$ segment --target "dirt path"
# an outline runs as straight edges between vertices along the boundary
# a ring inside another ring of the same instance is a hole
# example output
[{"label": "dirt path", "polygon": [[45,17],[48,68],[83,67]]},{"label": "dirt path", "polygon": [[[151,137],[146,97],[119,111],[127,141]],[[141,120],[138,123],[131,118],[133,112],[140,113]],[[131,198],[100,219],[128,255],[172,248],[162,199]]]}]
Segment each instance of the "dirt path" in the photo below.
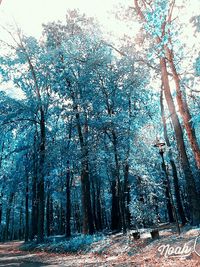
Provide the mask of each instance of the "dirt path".
[{"label": "dirt path", "polygon": [[4,267],[8,266],[10,267],[19,266],[26,267],[30,267],[49,266],[40,260],[40,258],[38,254],[31,253],[19,251],[18,247],[22,243],[18,242],[6,242],[8,243],[4,243],[0,244],[0,267]]},{"label": "dirt path", "polygon": [[[141,239],[129,242],[126,237],[121,234],[108,237],[106,240],[101,240],[93,244],[92,252],[84,252],[75,254],[65,253],[61,254],[57,253],[43,252],[36,251],[30,252],[20,251],[19,248],[22,243],[20,242],[16,242],[0,243],[0,267],[12,266],[33,267],[45,266],[54,267],[172,267],[200,267],[200,229],[196,230],[190,230],[184,233],[179,236],[169,231],[163,231],[160,239],[152,241],[151,237],[142,236]],[[187,243],[187,247],[196,243],[195,247],[198,254],[194,251],[186,255],[182,254],[175,257],[177,255],[171,255],[160,254],[159,249],[161,245],[169,246],[175,248],[179,247],[183,248]],[[197,237],[198,242],[194,243]]]},{"label": "dirt path", "polygon": [[22,242],[7,242],[5,243],[0,243],[0,267],[14,267],[18,266],[23,267],[38,267],[43,266],[48,267],[89,267],[102,266],[103,259],[100,256],[100,266],[96,257],[92,255],[68,254],[55,254],[43,252],[30,252],[18,250]]},{"label": "dirt path", "polygon": [[124,267],[135,266],[133,263],[133,266],[130,262],[126,263],[122,262],[125,260],[115,255],[96,255],[92,253],[80,254],[57,254],[42,252],[34,252],[20,251],[19,248],[22,242],[8,242],[4,243],[0,243],[0,267],[7,267],[5,266],[14,267],[18,266],[27,267],[33,267],[46,266],[53,267],[109,267],[113,266],[120,267]]}]

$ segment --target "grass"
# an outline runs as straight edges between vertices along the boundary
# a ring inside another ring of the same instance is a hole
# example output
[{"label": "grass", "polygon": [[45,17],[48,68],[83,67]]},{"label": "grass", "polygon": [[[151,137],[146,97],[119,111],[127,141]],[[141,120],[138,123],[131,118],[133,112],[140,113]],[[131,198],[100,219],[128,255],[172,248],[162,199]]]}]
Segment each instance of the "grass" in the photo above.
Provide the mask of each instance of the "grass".
[{"label": "grass", "polygon": [[54,253],[76,253],[81,251],[82,252],[88,252],[90,249],[92,244],[99,241],[103,239],[105,237],[102,235],[79,235],[77,236],[70,238],[72,239],[67,239],[63,237],[57,238],[52,237],[48,238],[46,238],[44,242],[39,244],[35,241],[28,242],[24,243],[20,246],[20,249],[24,251],[42,251]]}]

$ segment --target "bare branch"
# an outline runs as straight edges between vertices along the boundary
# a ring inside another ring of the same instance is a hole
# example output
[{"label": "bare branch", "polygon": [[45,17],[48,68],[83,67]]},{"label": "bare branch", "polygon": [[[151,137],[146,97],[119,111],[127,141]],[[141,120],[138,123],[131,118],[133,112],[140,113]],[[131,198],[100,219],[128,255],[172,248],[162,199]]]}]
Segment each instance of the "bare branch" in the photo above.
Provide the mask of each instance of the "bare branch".
[{"label": "bare branch", "polygon": [[122,56],[127,56],[124,52],[119,50],[119,49],[115,47],[111,44],[107,43],[108,42],[103,41],[104,44],[110,47],[117,52]]},{"label": "bare branch", "polygon": [[7,124],[14,123],[22,121],[26,121],[33,122],[35,124],[39,124],[39,122],[38,121],[33,119],[20,118],[18,119],[7,121],[6,121],[0,124],[0,126],[6,125]]},{"label": "bare branch", "polygon": [[135,8],[137,13],[143,21],[146,21],[146,19],[141,9],[141,8],[138,3],[138,0],[134,0]]},{"label": "bare branch", "polygon": [[175,4],[175,0],[172,0],[172,1],[169,8],[168,13],[168,20],[167,20],[169,24],[172,20],[172,15]]}]

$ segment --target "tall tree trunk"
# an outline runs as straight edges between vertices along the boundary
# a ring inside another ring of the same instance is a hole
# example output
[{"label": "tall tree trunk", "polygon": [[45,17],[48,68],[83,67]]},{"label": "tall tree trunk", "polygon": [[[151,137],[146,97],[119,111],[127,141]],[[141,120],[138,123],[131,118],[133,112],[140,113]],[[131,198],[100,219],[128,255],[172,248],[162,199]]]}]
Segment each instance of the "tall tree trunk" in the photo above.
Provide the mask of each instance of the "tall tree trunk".
[{"label": "tall tree trunk", "polygon": [[50,208],[50,198],[49,185],[47,188],[46,203],[46,233],[47,237],[50,236],[50,229],[51,225],[50,218],[50,211],[51,213]]},{"label": "tall tree trunk", "polygon": [[170,163],[172,168],[173,176],[174,187],[176,200],[178,212],[179,215],[183,226],[184,225],[187,223],[187,221],[184,210],[181,199],[180,193],[180,189],[178,180],[178,176],[176,167],[175,163],[173,159],[170,159]]},{"label": "tall tree trunk", "polygon": [[[181,199],[179,185],[178,176],[176,167],[175,163],[173,159],[171,149],[169,152],[170,162],[172,169],[173,179],[175,194],[176,201],[177,205],[178,213],[181,219],[182,225],[185,225],[186,221],[187,222],[184,211]],[[160,102],[161,108],[161,113],[163,125],[164,135],[165,140],[167,147],[171,148],[171,145],[168,137],[166,120],[165,117],[164,105],[163,100],[163,89],[161,88]]]},{"label": "tall tree trunk", "polygon": [[10,227],[10,235],[9,240],[11,241],[15,239],[15,231],[16,227],[15,222],[15,207],[14,209],[15,205],[15,198],[14,200],[12,212],[11,222]]},{"label": "tall tree trunk", "polygon": [[64,233],[65,235],[65,212],[62,201],[61,201],[59,213],[59,228],[58,230],[59,234],[63,235]]},{"label": "tall tree trunk", "polygon": [[[82,199],[82,204],[83,222],[83,226],[82,230],[83,234],[93,234],[94,232],[93,218],[91,206],[90,185],[89,169],[88,156],[88,149],[86,141],[83,136],[82,129],[80,121],[80,115],[78,111],[78,107],[75,103],[74,106],[74,110],[76,113],[76,117],[77,127],[79,138],[81,150],[82,157],[81,158],[81,179]],[[73,95],[74,104],[75,100]]]},{"label": "tall tree trunk", "polygon": [[97,184],[96,197],[96,206],[97,214],[98,226],[98,230],[102,230],[102,215],[101,200],[101,196],[100,183],[98,180]]},{"label": "tall tree trunk", "polygon": [[22,240],[23,234],[23,212],[22,208],[23,206],[23,201],[22,201],[20,209],[19,222],[19,233],[18,234],[19,240]]},{"label": "tall tree trunk", "polygon": [[38,189],[38,233],[37,240],[39,243],[44,241],[44,220],[45,208],[44,189],[44,172],[45,152],[45,144],[46,140],[45,127],[45,120],[44,111],[41,107],[40,112],[40,117],[41,115],[40,122],[40,139],[41,137],[40,146],[39,170]]},{"label": "tall tree trunk", "polygon": [[91,179],[91,187],[92,203],[92,209],[94,221],[95,230],[97,231],[99,230],[98,221],[96,207],[96,192],[94,182],[94,176],[92,176]]},{"label": "tall tree trunk", "polygon": [[2,217],[2,205],[3,205],[2,201],[3,197],[3,193],[1,191],[0,196],[0,231],[1,231]]},{"label": "tall tree trunk", "polygon": [[[4,183],[4,179],[3,181],[3,186],[0,193],[0,242],[2,239],[3,231],[2,226],[2,222],[3,206],[3,199]],[[4,142],[5,141],[3,141],[1,149],[0,160],[0,169],[1,171],[3,157],[4,145],[5,147]]]},{"label": "tall tree trunk", "polygon": [[27,242],[29,238],[29,185],[28,172],[26,175],[26,190],[25,205],[25,242]]},{"label": "tall tree trunk", "polygon": [[5,236],[5,240],[7,241],[9,237],[10,220],[10,217],[12,206],[13,201],[14,197],[14,193],[12,192],[11,191],[9,198],[7,206],[6,215],[6,221]]},{"label": "tall tree trunk", "polygon": [[31,234],[30,238],[32,241],[37,234],[37,227],[36,218],[38,218],[38,208],[37,191],[37,180],[36,173],[32,174],[34,175],[32,179],[32,202],[31,219]]},{"label": "tall tree trunk", "polygon": [[124,198],[124,189],[121,185],[120,176],[120,169],[119,158],[117,148],[117,137],[115,132],[113,128],[112,133],[112,138],[114,151],[114,155],[116,168],[115,172],[116,178],[116,201],[118,201],[118,205],[117,203],[119,209],[118,213],[117,213],[119,217],[118,219],[119,221],[119,227],[123,229],[123,231],[126,231],[125,219],[124,212],[124,202],[123,204]]},{"label": "tall tree trunk", "polygon": [[91,206],[90,189],[89,172],[88,167],[88,163],[84,163],[82,166],[81,180],[82,182],[81,187],[82,185],[82,195],[83,213],[83,234],[93,234],[94,232],[93,218]]},{"label": "tall tree trunk", "polygon": [[166,59],[161,57],[160,61],[160,65],[162,78],[162,82],[163,84],[165,96],[170,113],[173,126],[175,134],[177,145],[178,150],[180,154],[181,161],[181,165],[185,176],[188,196],[188,199],[190,206],[192,221],[192,225],[196,225],[200,223],[200,210],[198,193],[197,192],[194,178],[192,174],[188,158],[186,152],[185,144],[184,141],[183,136],[183,132],[180,124],[171,93],[169,83],[167,68],[166,63]]},{"label": "tall tree trunk", "polygon": [[69,161],[67,161],[67,166],[66,183],[66,216],[65,233],[65,234],[68,239],[71,235],[71,225],[70,221],[71,217],[71,203],[70,186],[70,170]]},{"label": "tall tree trunk", "polygon": [[[101,208],[102,212],[102,224],[104,228],[106,228],[110,227],[108,216],[108,214],[106,210],[105,197],[105,192],[103,187],[103,191],[102,194],[104,197],[103,196],[101,200],[101,204],[102,210]],[[111,220],[112,218],[112,205],[111,207]],[[112,228],[112,219],[111,221],[111,230]],[[112,186],[111,184],[111,188],[112,190]]]},{"label": "tall tree trunk", "polygon": [[129,176],[129,166],[130,148],[131,144],[130,141],[131,137],[130,136],[131,131],[132,113],[132,108],[131,93],[131,89],[129,93],[128,106],[128,117],[129,115],[128,124],[128,146],[126,158],[124,168],[124,186],[123,191],[124,189],[123,197],[123,201],[122,203],[124,211],[125,223],[125,227],[124,232],[126,232],[126,228],[129,229],[130,229],[131,219],[131,215],[129,207],[130,201],[130,195]]},{"label": "tall tree trunk", "polygon": [[80,217],[80,211],[78,203],[75,203],[74,208],[74,213],[75,227],[76,230],[79,234],[81,231],[81,227],[80,220],[81,222]]},{"label": "tall tree trunk", "polygon": [[117,192],[115,191],[117,191],[116,187],[117,189],[116,179],[112,179],[111,184],[112,203],[111,210],[111,229],[114,231],[119,231],[121,227],[120,221],[119,206],[119,201]]},{"label": "tall tree trunk", "polygon": [[181,88],[180,82],[180,78],[178,74],[175,66],[174,59],[173,51],[171,50],[166,46],[165,47],[165,48],[169,64],[173,77],[175,83],[176,91],[176,97],[179,108],[179,111],[182,117],[183,121],[187,134],[196,162],[198,169],[200,169],[200,150],[199,145],[197,141],[195,130],[193,126],[192,125],[192,118],[188,107],[187,102],[183,95]]},{"label": "tall tree trunk", "polygon": [[174,220],[173,212],[173,208],[171,202],[169,189],[166,179],[164,182],[165,192],[166,200],[168,215],[169,222],[172,223],[176,220]]},{"label": "tall tree trunk", "polygon": [[37,137],[36,138],[37,133],[36,131],[34,138],[33,155],[33,167],[32,184],[32,191],[31,208],[32,206],[31,213],[31,226],[30,235],[30,239],[33,240],[37,234],[37,227],[36,218],[38,218],[38,207],[37,190],[37,185],[38,169],[37,152],[37,147],[36,143]]},{"label": "tall tree trunk", "polygon": [[46,185],[47,189],[45,190],[47,190],[46,199],[46,235],[49,236],[52,234],[53,218],[53,202],[51,193],[50,188],[50,181],[47,181]]},{"label": "tall tree trunk", "polygon": [[124,201],[123,199],[124,206],[125,220],[125,224],[127,229],[130,229],[131,219],[131,215],[129,207],[130,201],[130,194],[129,177],[129,164],[130,163],[126,162],[124,170]]}]

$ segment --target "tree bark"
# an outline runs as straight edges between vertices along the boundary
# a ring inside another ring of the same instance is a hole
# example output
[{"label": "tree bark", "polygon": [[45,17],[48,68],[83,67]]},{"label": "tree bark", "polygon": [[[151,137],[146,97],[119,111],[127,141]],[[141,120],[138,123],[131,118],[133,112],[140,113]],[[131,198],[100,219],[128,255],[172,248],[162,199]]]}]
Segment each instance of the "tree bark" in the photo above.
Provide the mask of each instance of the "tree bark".
[{"label": "tree bark", "polygon": [[26,175],[26,190],[25,205],[25,242],[27,242],[29,238],[29,183],[28,172]]},{"label": "tree bark", "polygon": [[12,207],[12,205],[14,197],[14,193],[12,192],[11,192],[9,197],[6,213],[6,221],[5,236],[5,240],[7,241],[9,237],[10,220],[10,215]]},{"label": "tree bark", "polygon": [[50,208],[50,199],[49,184],[47,187],[46,202],[46,233],[47,237],[50,236],[50,230],[51,232],[50,228],[51,226],[50,217],[50,211],[51,213]]},{"label": "tree bark", "polygon": [[[170,162],[170,164],[172,169],[173,179],[175,194],[176,201],[177,205],[178,213],[180,217],[183,226],[184,225],[185,225],[187,221],[183,207],[180,194],[179,184],[177,171],[175,163],[173,159],[171,149],[169,152]],[[167,130],[167,126],[165,116],[164,106],[163,101],[163,89],[161,88],[160,102],[161,108],[161,113],[163,125],[164,136],[167,147],[170,148],[171,146],[168,136]]]},{"label": "tree bark", "polygon": [[165,96],[169,111],[170,111],[171,118],[175,134],[177,146],[180,155],[181,161],[181,165],[185,176],[188,196],[188,200],[189,202],[192,220],[192,225],[196,225],[200,223],[200,210],[198,193],[197,192],[194,178],[192,173],[187,155],[184,141],[183,137],[183,133],[175,107],[171,93],[169,83],[168,75],[167,70],[166,61],[165,57],[160,59],[160,64],[162,80]]},{"label": "tree bark", "polygon": [[124,208],[124,202],[123,204],[124,198],[124,188],[122,188],[120,180],[120,169],[118,153],[117,148],[117,137],[115,132],[113,128],[112,133],[112,138],[114,151],[114,155],[116,168],[115,172],[116,186],[116,201],[118,201],[117,205],[119,210],[117,214],[118,214],[119,218],[118,219],[119,223],[119,227],[123,229],[123,231],[126,231],[125,219],[124,214],[125,209]]},{"label": "tree bark", "polygon": [[2,203],[3,195],[1,191],[0,196],[0,230],[1,230],[2,216]]},{"label": "tree bark", "polygon": [[[83,222],[83,226],[82,230],[83,234],[93,234],[94,232],[93,218],[91,206],[90,185],[89,169],[88,158],[88,148],[83,136],[80,120],[80,115],[78,111],[78,107],[74,102],[74,109],[76,113],[76,117],[77,127],[79,138],[81,150],[82,157],[81,160],[81,180],[82,198],[82,202]],[[75,102],[74,98],[73,96],[73,99]]]},{"label": "tree bark", "polygon": [[172,223],[176,220],[174,220],[173,212],[173,208],[171,203],[170,196],[169,188],[167,182],[168,181],[164,181],[165,193],[167,206],[168,216],[169,222]]},{"label": "tree bark", "polygon": [[37,192],[37,182],[36,173],[33,174],[32,183],[32,203],[31,220],[31,234],[30,238],[32,241],[37,234],[37,227],[36,218],[38,218],[38,214],[37,213],[38,209],[37,205],[38,207]]},{"label": "tree bark", "polygon": [[20,210],[19,219],[19,227],[18,236],[19,240],[22,240],[23,236],[23,210],[22,209],[23,205],[23,201],[22,201]]},{"label": "tree bark", "polygon": [[96,207],[96,192],[94,182],[94,176],[92,176],[91,179],[91,187],[92,203],[92,207],[94,222],[95,230],[97,231],[99,230],[98,221]]},{"label": "tree bark", "polygon": [[124,233],[128,230],[126,229],[130,229],[131,216],[129,208],[130,199],[130,195],[129,180],[129,166],[128,162],[125,163],[124,174],[124,179],[123,198],[123,202],[124,216],[125,223]]},{"label": "tree bark", "polygon": [[97,183],[96,196],[96,206],[97,214],[98,226],[98,230],[102,230],[102,215],[101,200],[101,189],[99,180]]},{"label": "tree bark", "polygon": [[38,190],[38,233],[37,240],[39,243],[44,241],[44,220],[45,208],[44,189],[44,172],[45,152],[45,145],[46,139],[45,126],[45,122],[44,111],[41,106],[40,113],[40,135],[41,141],[40,141],[39,168]]},{"label": "tree bark", "polygon": [[65,234],[68,239],[71,235],[71,224],[70,220],[71,218],[71,202],[70,185],[70,170],[69,161],[67,161],[67,167],[66,184],[66,217]]},{"label": "tree bark", "polygon": [[166,46],[165,47],[166,53],[171,71],[172,71],[173,78],[175,83],[176,93],[176,97],[179,108],[179,111],[182,117],[183,121],[187,134],[190,143],[198,169],[200,169],[200,150],[196,135],[195,130],[192,125],[192,118],[188,107],[187,102],[183,95],[181,88],[180,82],[180,78],[178,74],[175,66],[174,59],[173,51],[171,50]]},{"label": "tree bark", "polygon": [[120,221],[119,206],[119,201],[118,196],[116,190],[116,179],[113,179],[111,183],[112,202],[111,211],[111,227],[112,231],[119,231],[121,227]]}]

